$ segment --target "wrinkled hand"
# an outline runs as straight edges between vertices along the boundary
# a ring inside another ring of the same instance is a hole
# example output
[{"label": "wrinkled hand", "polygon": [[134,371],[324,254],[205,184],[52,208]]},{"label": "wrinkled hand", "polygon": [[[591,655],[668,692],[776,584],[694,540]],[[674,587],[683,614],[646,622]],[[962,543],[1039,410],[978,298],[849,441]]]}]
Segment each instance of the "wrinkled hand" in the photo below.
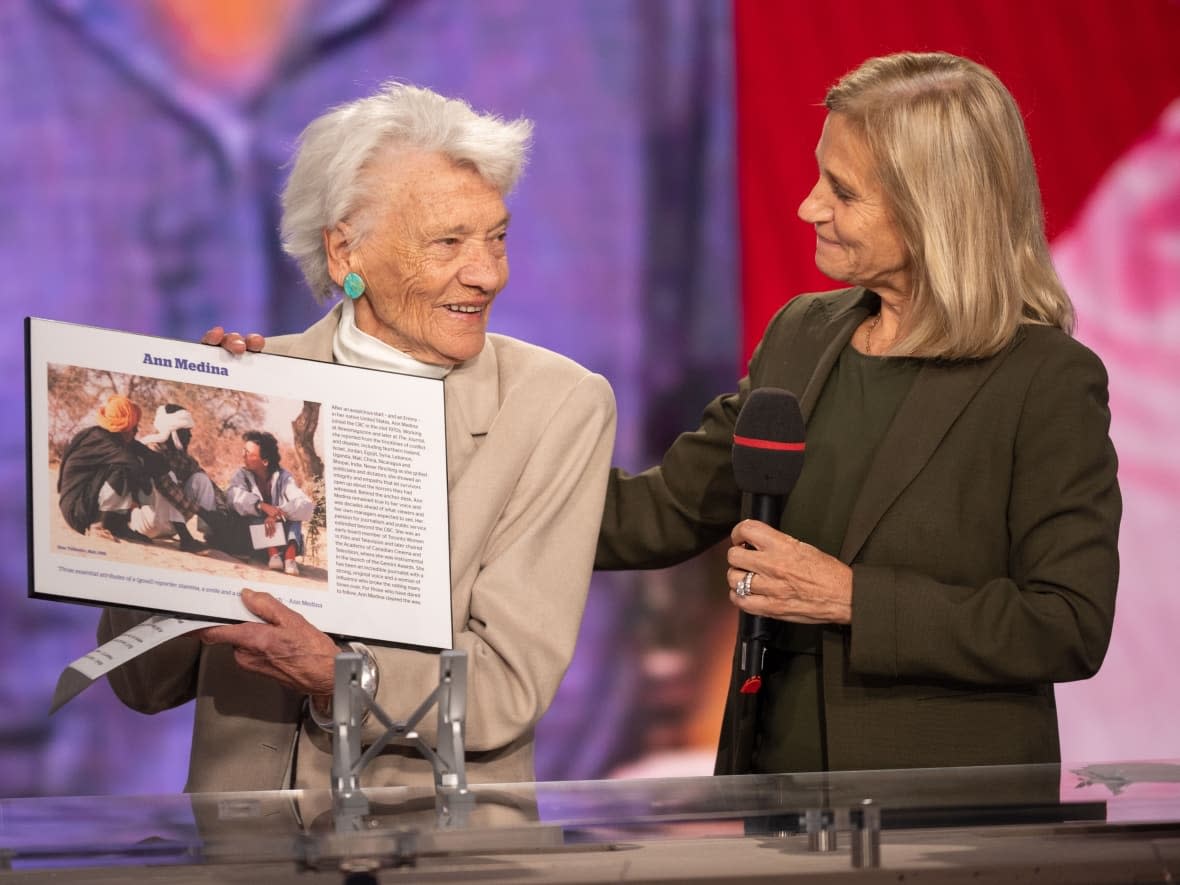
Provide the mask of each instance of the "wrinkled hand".
[{"label": "wrinkled hand", "polygon": [[237,332],[227,332],[220,326],[215,326],[204,334],[199,342],[208,345],[219,346],[234,354],[243,354],[248,350],[252,352],[258,352],[262,350],[265,344],[265,338],[261,334],[253,333],[244,336]]},{"label": "wrinkled hand", "polygon": [[[740,609],[754,615],[807,624],[826,623],[851,624],[852,602],[852,571],[850,567],[814,547],[756,520],[745,520],[736,525],[731,534],[733,546],[728,550],[730,601]],[[747,572],[753,573],[750,596],[738,597],[734,591],[738,582]]]},{"label": "wrinkled hand", "polygon": [[339,649],[331,638],[314,627],[301,615],[284,605],[268,593],[242,589],[242,600],[248,610],[262,619],[264,623],[247,622],[208,627],[195,634],[206,644],[228,644],[233,646],[235,662],[245,670],[267,676],[298,692],[315,696],[330,696],[334,690],[334,660]]}]

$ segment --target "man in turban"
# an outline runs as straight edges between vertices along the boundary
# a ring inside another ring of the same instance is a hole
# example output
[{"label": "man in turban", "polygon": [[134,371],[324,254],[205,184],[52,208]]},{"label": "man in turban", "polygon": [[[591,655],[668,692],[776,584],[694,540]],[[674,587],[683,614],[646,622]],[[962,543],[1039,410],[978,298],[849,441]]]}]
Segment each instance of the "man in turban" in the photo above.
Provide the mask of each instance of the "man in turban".
[{"label": "man in turban", "polygon": [[151,539],[130,528],[130,514],[139,504],[139,497],[149,495],[153,489],[152,476],[166,471],[166,466],[160,456],[135,439],[142,410],[126,396],[113,395],[98,409],[96,425],[85,428],[73,437],[62,456],[58,479],[59,507],[68,524],[80,534],[85,534],[93,523],[101,520],[102,527],[116,538],[142,543],[151,543]]},{"label": "man in turban", "polygon": [[[149,501],[131,513],[130,529],[150,538],[178,536],[181,551],[196,552],[206,546],[194,538],[186,523],[195,515],[226,509],[225,495],[212,481],[197,461],[188,451],[195,423],[191,413],[180,404],[169,403],[159,407],[154,416],[155,433],[144,436],[139,440],[162,458],[166,465],[166,472],[154,478],[154,493]],[[208,523],[201,527],[208,534]]]}]

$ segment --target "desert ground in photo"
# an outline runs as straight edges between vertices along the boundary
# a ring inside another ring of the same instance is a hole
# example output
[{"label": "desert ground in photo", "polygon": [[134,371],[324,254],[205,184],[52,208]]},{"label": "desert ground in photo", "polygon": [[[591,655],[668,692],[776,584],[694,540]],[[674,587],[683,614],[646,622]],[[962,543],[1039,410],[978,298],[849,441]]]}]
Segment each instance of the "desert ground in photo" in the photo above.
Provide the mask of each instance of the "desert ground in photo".
[{"label": "desert ground in photo", "polygon": [[[210,547],[195,553],[181,552],[177,538],[154,539],[150,545],[116,539],[95,523],[85,535],[78,534],[66,523],[58,505],[57,486],[57,467],[49,467],[49,543],[51,552],[60,552],[61,545],[88,551],[79,555],[83,560],[120,562],[227,578],[237,578],[243,587],[265,589],[268,584],[312,590],[327,590],[327,571],[325,567],[308,564],[305,556],[300,564],[301,575],[293,576],[268,569],[265,559],[253,559],[246,561]],[[187,525],[196,539],[202,539],[194,517]]]}]

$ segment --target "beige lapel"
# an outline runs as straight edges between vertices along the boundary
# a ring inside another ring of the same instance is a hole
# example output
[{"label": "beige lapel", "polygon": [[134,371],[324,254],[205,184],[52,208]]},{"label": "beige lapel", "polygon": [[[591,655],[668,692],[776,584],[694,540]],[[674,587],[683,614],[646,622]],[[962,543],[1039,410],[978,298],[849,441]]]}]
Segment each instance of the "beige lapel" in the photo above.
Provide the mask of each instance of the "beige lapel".
[{"label": "beige lapel", "polygon": [[447,452],[448,489],[453,490],[477,451],[479,443],[488,432],[497,413],[500,398],[498,359],[489,335],[479,355],[455,368],[444,380]]}]

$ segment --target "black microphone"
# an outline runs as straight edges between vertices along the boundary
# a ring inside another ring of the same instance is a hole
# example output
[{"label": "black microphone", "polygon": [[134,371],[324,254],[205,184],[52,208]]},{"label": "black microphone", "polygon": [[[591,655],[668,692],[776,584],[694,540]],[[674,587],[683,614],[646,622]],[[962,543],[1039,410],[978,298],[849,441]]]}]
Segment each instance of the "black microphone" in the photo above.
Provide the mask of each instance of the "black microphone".
[{"label": "black microphone", "polygon": [[[757,520],[778,529],[785,503],[802,470],[805,447],[805,425],[795,394],[780,388],[764,387],[752,391],[738,416],[733,437],[732,462],[737,487],[750,497],[742,517]],[[770,630],[770,619],[741,612],[739,619],[739,635],[741,643],[741,665],[746,677],[740,691],[744,694],[755,694],[761,688],[763,661]]]}]

